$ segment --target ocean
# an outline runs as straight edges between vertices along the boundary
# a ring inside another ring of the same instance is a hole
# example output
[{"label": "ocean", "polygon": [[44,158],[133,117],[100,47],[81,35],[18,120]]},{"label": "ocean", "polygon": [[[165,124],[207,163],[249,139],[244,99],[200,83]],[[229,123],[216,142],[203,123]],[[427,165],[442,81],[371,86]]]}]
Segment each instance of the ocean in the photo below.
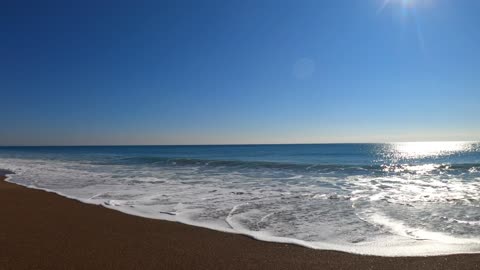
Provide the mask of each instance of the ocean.
[{"label": "ocean", "polygon": [[62,147],[0,147],[0,169],[13,170],[7,181],[33,188],[46,190],[87,203],[97,204],[133,215],[179,222],[232,233],[244,234],[260,240],[296,244],[311,248],[343,251],[351,253],[390,256],[431,255],[480,252],[480,142],[416,142],[411,143],[361,144],[242,145],[202,146],[96,146]]}]

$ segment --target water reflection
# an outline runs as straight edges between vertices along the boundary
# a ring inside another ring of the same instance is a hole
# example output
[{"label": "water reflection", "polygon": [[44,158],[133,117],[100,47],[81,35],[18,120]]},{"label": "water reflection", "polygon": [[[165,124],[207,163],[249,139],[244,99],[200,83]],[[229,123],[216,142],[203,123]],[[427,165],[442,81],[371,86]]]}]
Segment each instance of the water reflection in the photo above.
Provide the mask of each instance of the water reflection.
[{"label": "water reflection", "polygon": [[407,142],[395,143],[387,144],[384,151],[385,157],[395,160],[411,159],[424,158],[435,158],[450,155],[461,152],[466,152],[474,150],[477,146],[477,144],[472,142],[456,142],[449,141],[445,142]]}]

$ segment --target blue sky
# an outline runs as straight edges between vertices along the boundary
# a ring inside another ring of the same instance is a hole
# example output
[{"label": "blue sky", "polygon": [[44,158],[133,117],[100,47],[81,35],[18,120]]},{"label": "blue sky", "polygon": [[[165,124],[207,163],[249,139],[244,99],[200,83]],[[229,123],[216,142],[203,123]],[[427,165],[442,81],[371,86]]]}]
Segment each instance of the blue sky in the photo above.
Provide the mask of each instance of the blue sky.
[{"label": "blue sky", "polygon": [[268,0],[220,1],[181,1],[77,1],[13,2],[1,4],[0,89],[2,104],[0,111],[0,145],[169,144],[290,143],[410,141],[423,140],[480,140],[480,32],[479,1],[415,0],[392,0],[382,9],[385,0],[278,1]]}]

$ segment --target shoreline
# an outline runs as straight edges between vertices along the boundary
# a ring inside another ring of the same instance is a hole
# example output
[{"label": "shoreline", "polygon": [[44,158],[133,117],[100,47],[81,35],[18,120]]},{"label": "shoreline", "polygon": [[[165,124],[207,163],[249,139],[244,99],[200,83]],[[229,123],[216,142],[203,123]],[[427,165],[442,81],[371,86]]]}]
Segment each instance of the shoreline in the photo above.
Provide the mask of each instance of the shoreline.
[{"label": "shoreline", "polygon": [[467,254],[425,257],[385,257],[358,255],[343,252],[315,250],[291,244],[285,244],[260,241],[247,236],[216,231],[175,222],[137,217],[96,205],[87,204],[52,193],[40,190],[32,189],[4,181],[5,177],[0,175],[0,214],[3,218],[0,224],[0,241],[4,248],[0,249],[0,261],[1,269],[182,269],[423,269],[480,269],[480,254]]}]

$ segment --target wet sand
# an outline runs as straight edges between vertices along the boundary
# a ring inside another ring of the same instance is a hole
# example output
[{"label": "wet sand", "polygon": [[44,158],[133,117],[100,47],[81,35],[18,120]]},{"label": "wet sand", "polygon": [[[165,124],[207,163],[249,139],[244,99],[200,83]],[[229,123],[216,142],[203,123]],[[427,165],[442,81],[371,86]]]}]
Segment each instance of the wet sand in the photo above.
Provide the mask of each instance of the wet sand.
[{"label": "wet sand", "polygon": [[430,257],[386,257],[364,256],[332,251],[319,251],[292,245],[262,242],[244,236],[219,232],[172,222],[148,219],[129,215],[99,206],[85,204],[51,193],[30,189],[6,182],[0,177],[0,269],[240,269],[480,269],[480,254]]}]

